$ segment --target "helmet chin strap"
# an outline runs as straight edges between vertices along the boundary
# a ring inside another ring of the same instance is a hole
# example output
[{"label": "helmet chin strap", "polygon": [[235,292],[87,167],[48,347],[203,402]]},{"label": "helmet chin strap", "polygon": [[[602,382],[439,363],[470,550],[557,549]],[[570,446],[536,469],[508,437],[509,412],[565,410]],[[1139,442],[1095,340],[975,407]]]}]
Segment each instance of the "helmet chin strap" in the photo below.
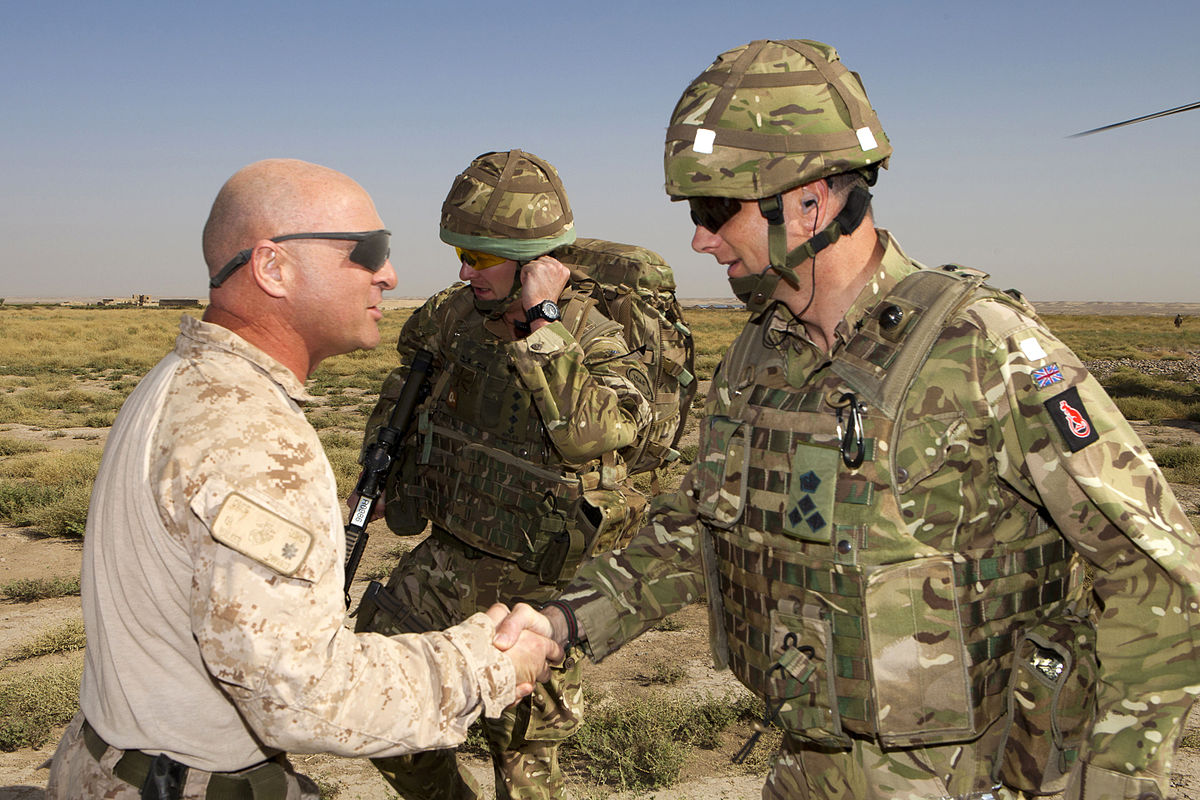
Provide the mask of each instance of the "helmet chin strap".
[{"label": "helmet chin strap", "polygon": [[526,262],[518,261],[511,289],[505,297],[491,300],[481,300],[477,298],[473,298],[475,309],[490,320],[496,320],[501,318],[515,300],[519,297],[522,288],[521,279],[521,269]]},{"label": "helmet chin strap", "polygon": [[833,221],[819,233],[788,252],[782,198],[779,194],[759,200],[760,211],[768,223],[769,266],[760,274],[729,279],[735,295],[746,304],[751,312],[758,313],[766,309],[781,279],[794,289],[798,289],[801,284],[794,268],[838,240],[843,235],[853,233],[859,226],[864,218],[871,196],[865,188],[856,185],[851,191],[845,204]]}]

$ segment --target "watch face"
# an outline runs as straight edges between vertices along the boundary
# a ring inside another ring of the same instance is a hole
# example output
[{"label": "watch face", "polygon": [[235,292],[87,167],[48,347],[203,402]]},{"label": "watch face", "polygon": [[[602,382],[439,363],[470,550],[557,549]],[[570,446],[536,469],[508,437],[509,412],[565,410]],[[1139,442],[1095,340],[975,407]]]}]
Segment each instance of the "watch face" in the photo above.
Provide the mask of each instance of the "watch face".
[{"label": "watch face", "polygon": [[542,319],[552,322],[559,320],[561,316],[558,306],[552,301],[547,300],[539,303],[531,307],[526,313],[527,321],[531,323],[535,320]]}]

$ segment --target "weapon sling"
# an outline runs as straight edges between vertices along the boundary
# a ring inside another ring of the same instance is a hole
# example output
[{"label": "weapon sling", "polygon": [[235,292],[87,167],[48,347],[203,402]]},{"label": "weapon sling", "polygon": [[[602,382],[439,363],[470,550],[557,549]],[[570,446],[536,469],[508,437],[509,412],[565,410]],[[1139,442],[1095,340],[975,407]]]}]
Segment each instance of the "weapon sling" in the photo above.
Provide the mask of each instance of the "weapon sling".
[{"label": "weapon sling", "polygon": [[408,432],[416,406],[421,401],[433,360],[433,353],[422,349],[415,353],[408,376],[386,425],[379,429],[376,440],[368,449],[363,460],[363,471],[354,490],[360,498],[345,529],[347,555],[344,590],[347,607],[350,603],[350,589],[368,538],[366,527],[371,518],[392,466],[399,454],[400,444]]}]

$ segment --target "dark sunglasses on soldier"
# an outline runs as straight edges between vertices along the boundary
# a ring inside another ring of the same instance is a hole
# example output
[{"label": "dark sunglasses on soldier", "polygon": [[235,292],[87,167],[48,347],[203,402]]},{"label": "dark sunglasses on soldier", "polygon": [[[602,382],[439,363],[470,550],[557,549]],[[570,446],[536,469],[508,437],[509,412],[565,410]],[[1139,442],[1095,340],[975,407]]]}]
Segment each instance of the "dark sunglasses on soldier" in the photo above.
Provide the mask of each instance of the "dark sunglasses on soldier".
[{"label": "dark sunglasses on soldier", "polygon": [[714,234],[742,209],[741,201],[734,198],[722,197],[688,197],[691,219],[695,225],[705,228]]},{"label": "dark sunglasses on soldier", "polygon": [[[271,238],[272,242],[302,239],[342,240],[358,242],[349,254],[349,260],[373,273],[381,269],[387,261],[390,254],[390,230],[380,229],[366,232],[325,232],[289,234]],[[249,261],[253,248],[240,251],[210,280],[210,288],[217,288],[239,268]]]}]

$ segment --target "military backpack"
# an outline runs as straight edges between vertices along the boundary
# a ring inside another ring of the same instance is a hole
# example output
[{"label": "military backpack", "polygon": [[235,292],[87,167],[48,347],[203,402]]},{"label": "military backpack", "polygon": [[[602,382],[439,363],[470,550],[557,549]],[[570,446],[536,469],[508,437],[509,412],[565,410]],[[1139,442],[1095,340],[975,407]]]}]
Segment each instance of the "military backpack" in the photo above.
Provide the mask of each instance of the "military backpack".
[{"label": "military backpack", "polygon": [[[621,326],[625,340],[633,352],[639,352],[646,365],[651,387],[652,423],[643,445],[625,464],[630,473],[651,471],[678,457],[677,447],[696,389],[694,374],[694,342],[675,294],[676,284],[671,268],[660,255],[646,248],[595,239],[579,238],[572,244],[558,248],[550,254],[571,269],[574,288],[590,295],[598,311]],[[586,315],[586,304],[576,304],[575,315]],[[563,319],[569,330],[574,329],[573,320]]]}]

